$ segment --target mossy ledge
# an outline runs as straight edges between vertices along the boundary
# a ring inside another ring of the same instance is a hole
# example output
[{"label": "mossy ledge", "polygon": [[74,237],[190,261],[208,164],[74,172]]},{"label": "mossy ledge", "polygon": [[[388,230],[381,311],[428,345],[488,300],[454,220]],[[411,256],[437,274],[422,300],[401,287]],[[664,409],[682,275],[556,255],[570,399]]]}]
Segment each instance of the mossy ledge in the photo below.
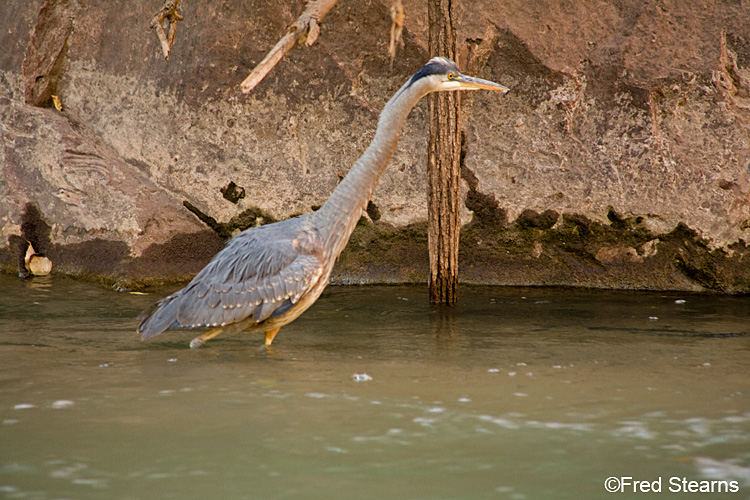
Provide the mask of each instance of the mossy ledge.
[{"label": "mossy ledge", "polygon": [[[525,211],[512,223],[503,222],[502,217],[490,218],[488,223],[477,218],[461,229],[460,276],[463,283],[535,286],[574,286],[617,289],[706,291],[734,294],[750,294],[750,251],[745,241],[739,241],[725,249],[714,249],[695,231],[681,223],[669,232],[657,234],[649,230],[646,216],[623,217],[610,208],[605,224],[577,214]],[[187,282],[223,247],[224,239],[209,229],[198,233],[176,236],[164,244],[150,246],[137,258],[129,257],[125,243],[100,240],[74,245],[51,244],[43,250],[54,262],[54,272],[123,289],[141,289],[152,286]],[[429,273],[426,222],[399,228],[363,217],[334,269],[332,284],[425,283]],[[18,273],[18,256],[14,245],[0,251],[0,268],[7,273]],[[227,233],[270,219],[254,211],[227,224]]]},{"label": "mossy ledge", "polygon": [[[526,210],[512,223],[504,223],[501,217],[489,218],[489,224],[478,219],[462,228],[459,259],[461,282],[477,284],[540,286],[573,286],[620,289],[709,291],[733,294],[750,294],[750,252],[744,240],[731,245],[728,251],[713,248],[694,231],[682,223],[667,233],[656,234],[646,228],[647,217],[623,217],[610,208],[607,215],[608,223],[593,221],[578,214],[558,214],[552,210],[541,213]],[[416,224],[397,229],[387,224],[362,220],[331,276],[334,283],[425,283],[429,273],[427,248],[426,224]]]}]

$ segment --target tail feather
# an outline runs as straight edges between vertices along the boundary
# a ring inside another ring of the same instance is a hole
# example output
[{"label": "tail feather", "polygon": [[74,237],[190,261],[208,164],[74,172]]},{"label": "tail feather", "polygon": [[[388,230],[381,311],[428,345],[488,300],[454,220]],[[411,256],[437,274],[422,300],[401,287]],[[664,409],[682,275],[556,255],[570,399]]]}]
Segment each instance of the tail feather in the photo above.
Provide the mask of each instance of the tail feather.
[{"label": "tail feather", "polygon": [[174,300],[179,298],[179,294],[174,294],[157,302],[153,305],[142,312],[137,319],[140,321],[137,331],[141,334],[142,340],[146,340],[161,333],[167,329],[179,326],[176,318],[179,310],[179,300]]}]

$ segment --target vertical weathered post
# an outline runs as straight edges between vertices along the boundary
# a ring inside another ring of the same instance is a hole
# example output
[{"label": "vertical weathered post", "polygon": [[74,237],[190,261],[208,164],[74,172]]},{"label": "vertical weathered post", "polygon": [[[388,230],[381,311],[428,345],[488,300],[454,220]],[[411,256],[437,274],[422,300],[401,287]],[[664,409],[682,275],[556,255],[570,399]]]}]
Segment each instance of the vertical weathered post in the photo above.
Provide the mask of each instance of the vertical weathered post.
[{"label": "vertical weathered post", "polygon": [[[460,92],[442,92],[429,95],[429,144],[427,174],[428,204],[428,239],[430,266],[429,295],[431,303],[454,304],[457,299],[458,273],[458,255],[460,220],[460,145],[459,114]],[[442,56],[456,60],[456,37],[454,25],[454,0],[428,0],[429,49],[430,57]]]}]

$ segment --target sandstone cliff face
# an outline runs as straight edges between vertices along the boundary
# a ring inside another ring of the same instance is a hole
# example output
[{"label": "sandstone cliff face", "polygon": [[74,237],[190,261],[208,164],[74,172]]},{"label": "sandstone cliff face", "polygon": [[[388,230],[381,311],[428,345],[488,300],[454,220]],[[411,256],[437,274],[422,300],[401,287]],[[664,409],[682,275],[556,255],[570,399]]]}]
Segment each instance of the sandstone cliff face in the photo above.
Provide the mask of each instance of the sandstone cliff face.
[{"label": "sandstone cliff face", "polygon": [[[0,8],[0,114],[2,122],[0,161],[0,263],[14,271],[19,247],[27,238],[54,261],[56,270],[126,281],[186,279],[204,264],[234,230],[312,210],[323,202],[373,136],[378,112],[390,96],[426,59],[426,7],[422,1],[406,1],[405,44],[390,71],[387,50],[390,21],[385,1],[341,1],[324,21],[320,38],[312,48],[295,48],[248,97],[239,92],[240,83],[302,10],[302,2],[216,2],[184,0],[170,61],[165,61],[149,21],[161,4],[131,1],[100,3],[83,0],[8,0]],[[558,284],[629,288],[750,291],[750,86],[750,10],[740,2],[508,2],[470,1],[459,6],[458,33],[462,68],[513,88],[505,98],[480,93],[463,96],[465,197],[460,271],[466,281],[517,284]],[[425,281],[427,270],[425,227],[426,106],[420,105],[411,115],[397,152],[334,275],[336,281]],[[51,95],[59,96],[63,111],[52,108]]]}]

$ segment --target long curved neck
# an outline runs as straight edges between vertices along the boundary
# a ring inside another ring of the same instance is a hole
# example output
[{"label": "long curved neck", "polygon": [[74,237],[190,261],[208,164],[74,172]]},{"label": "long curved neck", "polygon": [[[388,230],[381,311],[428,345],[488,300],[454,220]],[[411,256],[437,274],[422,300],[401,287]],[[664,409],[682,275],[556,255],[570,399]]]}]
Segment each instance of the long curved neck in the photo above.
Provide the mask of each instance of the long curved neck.
[{"label": "long curved neck", "polygon": [[407,117],[411,110],[421,98],[429,92],[424,82],[419,80],[413,83],[410,79],[386,104],[380,115],[375,136],[366,151],[356,162],[325,203],[313,216],[329,250],[332,254],[333,260],[339,255],[346,245],[379,180],[396,148],[398,140]]}]

